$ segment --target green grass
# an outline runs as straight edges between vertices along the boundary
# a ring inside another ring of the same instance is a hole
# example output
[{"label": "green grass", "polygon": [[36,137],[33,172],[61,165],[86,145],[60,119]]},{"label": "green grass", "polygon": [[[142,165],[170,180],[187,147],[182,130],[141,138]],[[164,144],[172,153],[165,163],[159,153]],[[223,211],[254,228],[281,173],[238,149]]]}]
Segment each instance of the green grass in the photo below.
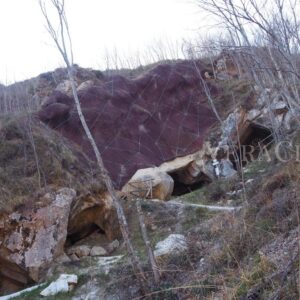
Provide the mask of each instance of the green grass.
[{"label": "green grass", "polygon": [[220,179],[204,186],[187,194],[183,195],[177,198],[181,201],[193,204],[200,204],[211,205],[216,204],[216,202],[220,201],[227,198],[226,193],[231,191],[234,190],[237,180],[234,178],[230,179]]},{"label": "green grass", "polygon": [[210,211],[208,209],[200,207],[197,208],[193,207],[187,207],[185,212],[187,217],[185,219],[182,225],[184,233],[185,232],[189,230],[203,222],[208,219],[212,217],[216,214],[216,212]]},{"label": "green grass", "polygon": [[42,286],[38,288],[31,291],[22,293],[21,295],[13,298],[12,299],[16,300],[20,300],[27,299],[25,300],[29,299],[27,300],[41,299],[42,297],[41,295],[40,297],[40,292],[48,286],[50,282],[46,283]]}]

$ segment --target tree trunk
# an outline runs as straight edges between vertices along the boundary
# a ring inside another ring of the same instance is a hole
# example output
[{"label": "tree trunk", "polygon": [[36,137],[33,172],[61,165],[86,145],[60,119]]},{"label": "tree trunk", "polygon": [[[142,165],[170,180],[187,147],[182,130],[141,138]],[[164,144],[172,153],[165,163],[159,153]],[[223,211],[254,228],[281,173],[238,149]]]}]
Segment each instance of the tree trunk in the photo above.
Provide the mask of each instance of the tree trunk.
[{"label": "tree trunk", "polygon": [[82,112],[80,101],[77,92],[75,82],[72,71],[72,67],[67,62],[68,73],[74,98],[77,111],[82,125],[85,133],[92,147],[96,157],[97,164],[100,170],[102,175],[108,192],[112,199],[114,207],[116,208],[119,223],[122,235],[127,248],[128,253],[130,257],[133,269],[138,278],[144,280],[146,279],[142,269],[141,265],[132,245],[127,221],[124,212],[123,208],[120,202],[117,194],[115,190],[111,179],[105,167],[98,148],[96,143],[89,128],[87,124],[84,116]]},{"label": "tree trunk", "polygon": [[82,111],[80,101],[78,96],[73,73],[73,55],[71,38],[69,30],[67,18],[65,12],[64,0],[52,0],[50,1],[57,13],[59,22],[58,29],[54,27],[49,18],[44,0],[40,0],[40,7],[46,21],[48,31],[63,59],[66,65],[74,99],[77,112],[85,133],[94,152],[98,166],[102,174],[107,190],[111,197],[116,210],[121,231],[135,275],[140,282],[142,290],[145,290],[145,276],[138,257],[134,250],[130,237],[130,234],[126,218],[123,209],[113,185],[112,181],[105,167],[100,153],[96,143],[88,126]]},{"label": "tree trunk", "polygon": [[140,227],[141,229],[142,236],[147,249],[149,262],[151,266],[153,272],[155,283],[157,286],[159,284],[160,276],[156,261],[154,255],[149,239],[147,232],[146,225],[145,227],[144,215],[142,211],[141,204],[141,202],[139,198],[137,198],[136,201],[136,206],[138,214]]}]

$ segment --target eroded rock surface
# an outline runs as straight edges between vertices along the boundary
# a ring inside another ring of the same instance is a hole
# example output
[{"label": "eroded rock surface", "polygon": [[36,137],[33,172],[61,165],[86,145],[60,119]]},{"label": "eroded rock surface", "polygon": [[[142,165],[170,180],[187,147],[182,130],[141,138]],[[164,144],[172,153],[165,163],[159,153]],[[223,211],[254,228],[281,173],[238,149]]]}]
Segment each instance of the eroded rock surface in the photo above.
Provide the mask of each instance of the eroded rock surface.
[{"label": "eroded rock surface", "polygon": [[[1,244],[0,245],[0,272],[1,292],[9,292],[33,282],[43,279],[46,269],[57,259],[64,254],[64,245],[66,240],[67,234],[68,219],[71,205],[76,195],[74,190],[68,188],[64,188],[55,192],[46,194],[36,203],[31,207],[22,207],[16,210],[3,219],[3,225],[0,229]],[[4,285],[5,282],[10,283],[10,286]]]},{"label": "eroded rock surface", "polygon": [[129,196],[136,197],[152,199],[169,200],[172,194],[174,186],[174,182],[171,176],[166,173],[161,171],[157,168],[149,168],[143,169],[137,171],[127,184],[123,187],[123,192],[127,193]]},{"label": "eroded rock surface", "polygon": [[110,197],[107,192],[104,192],[99,194],[94,195],[90,194],[85,195],[81,195],[73,205],[71,209],[68,230],[68,235],[70,239],[74,242],[88,235],[96,226],[103,230],[106,236],[109,240],[113,240],[121,235],[119,228],[118,223],[116,212],[113,207],[112,201]]},{"label": "eroded rock surface", "polygon": [[1,191],[0,200],[0,294],[8,293],[17,291],[40,280],[53,264],[70,259],[64,255],[64,249],[68,247],[70,242],[75,242],[93,231],[98,230],[105,239],[112,241],[119,236],[119,229],[115,211],[107,194],[100,171],[94,163],[77,146],[32,117],[18,116],[11,118],[1,118],[0,123],[0,187]]},{"label": "eroded rock surface", "polygon": [[[208,104],[202,87],[199,83],[199,74],[195,68],[195,64],[202,70],[206,69],[201,62],[185,61],[180,61],[176,63],[159,65],[131,79],[117,75],[105,76],[101,79],[81,86],[78,92],[84,114],[102,155],[105,164],[117,188],[122,187],[138,169],[157,166],[166,161],[193,153],[201,148],[209,128],[215,121],[215,117]],[[72,99],[67,94],[60,93],[65,90],[60,88],[60,92],[54,92],[44,103],[39,113],[40,119],[63,134],[64,136],[81,145],[83,150],[92,158],[93,152],[82,130]],[[217,94],[216,89],[211,83],[207,82],[212,94]]]}]

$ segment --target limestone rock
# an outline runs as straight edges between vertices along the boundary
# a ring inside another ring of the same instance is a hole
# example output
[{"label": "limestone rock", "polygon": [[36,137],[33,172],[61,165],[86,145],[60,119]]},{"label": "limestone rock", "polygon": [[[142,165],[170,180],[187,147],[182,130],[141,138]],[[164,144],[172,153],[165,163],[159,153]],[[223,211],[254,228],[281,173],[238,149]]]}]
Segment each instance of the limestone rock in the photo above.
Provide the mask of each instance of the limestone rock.
[{"label": "limestone rock", "polygon": [[94,248],[93,246],[90,252],[90,256],[103,256],[108,254],[106,250],[102,247],[98,246],[94,246]]},{"label": "limestone rock", "polygon": [[83,82],[77,87],[77,92],[80,92],[90,88],[94,85],[94,81],[92,80],[88,80]]},{"label": "limestone rock", "polygon": [[[175,159],[164,163],[158,167],[160,171],[165,172],[172,175],[172,177],[176,179],[176,181],[180,182],[184,184],[192,184],[198,181],[198,177],[202,170],[202,164],[200,165],[198,164],[200,160],[201,154],[206,152],[202,150],[193,154],[181,157],[178,157]],[[203,148],[206,148],[204,144]]]},{"label": "limestone rock", "polygon": [[81,257],[89,256],[91,251],[91,248],[89,246],[83,245],[78,245],[80,246],[75,246],[68,249],[67,253],[70,255],[75,255],[80,258]]},{"label": "limestone rock", "polygon": [[[147,198],[168,200],[170,197],[164,195],[160,196],[156,189],[159,190],[158,187],[154,187],[155,180],[150,178],[155,178],[156,174],[166,174],[172,177],[173,182],[185,185],[191,185],[197,183],[207,183],[212,182],[215,178],[215,172],[212,163],[212,158],[216,157],[218,152],[218,148],[212,147],[209,142],[205,142],[201,150],[183,157],[178,157],[173,160],[166,162],[155,168],[151,168],[138,170],[125,186],[124,186],[122,191],[128,195],[133,195],[143,197],[148,193]],[[230,165],[225,162],[224,171],[220,176],[232,176],[228,174]],[[148,191],[151,191],[151,181],[152,183],[152,194]],[[158,175],[156,181],[161,180]],[[232,170],[233,174],[236,171]]]},{"label": "limestone rock", "polygon": [[178,157],[172,161],[166,162],[159,166],[159,170],[166,172],[171,175],[176,182],[182,183],[186,185],[191,185],[198,182],[211,182],[214,178],[214,171],[211,162],[208,157],[214,158],[217,153],[215,148],[211,146],[210,142],[205,142],[202,147],[202,149],[192,154],[182,157]]},{"label": "limestone rock", "polygon": [[90,233],[92,228],[96,225],[104,231],[106,236],[109,240],[113,240],[120,237],[121,235],[117,218],[117,215],[112,203],[110,195],[107,192],[103,192],[95,195],[88,194],[80,196],[80,198],[74,204],[71,209],[68,230],[68,234],[72,241],[74,242],[85,237]]},{"label": "limestone rock", "polygon": [[223,177],[229,178],[237,174],[237,171],[235,170],[231,161],[226,159],[222,159],[220,163],[221,175]]},{"label": "limestone rock", "polygon": [[230,113],[226,119],[223,123],[223,125],[221,129],[222,130],[222,134],[221,138],[219,142],[219,147],[221,147],[225,145],[229,145],[232,141],[234,144],[237,140],[237,134],[238,132],[240,137],[248,127],[249,125],[249,121],[247,120],[247,116],[248,116],[245,110],[241,109],[237,109]]},{"label": "limestone rock", "polygon": [[71,291],[78,282],[78,278],[77,275],[63,274],[57,279],[57,280],[51,283],[48,287],[43,290],[40,294],[41,295],[45,297],[50,296],[54,296],[58,294],[59,293],[65,293]]},{"label": "limestone rock", "polygon": [[157,257],[170,254],[173,253],[178,253],[183,252],[188,249],[187,248],[187,242],[185,236],[184,236],[180,234],[170,234],[167,238],[162,241],[158,242],[155,247],[154,254]]},{"label": "limestone rock", "polygon": [[71,97],[72,96],[72,92],[71,81],[69,80],[65,80],[58,84],[58,85],[55,90],[56,91],[58,91],[67,95]]},{"label": "limestone rock", "polygon": [[166,173],[161,171],[157,168],[149,168],[145,169],[141,169],[137,171],[131,179],[124,187],[122,191],[131,196],[136,197],[148,198],[153,199],[153,198],[163,200],[168,200],[172,194],[174,186],[174,182],[171,176]]},{"label": "limestone rock", "polygon": [[42,280],[47,269],[55,260],[64,255],[64,245],[66,240],[68,220],[71,205],[76,195],[74,190],[68,188],[64,188],[57,191],[40,201],[32,208],[27,208],[21,207],[4,219],[5,229],[0,229],[0,237],[3,242],[0,246],[0,280],[3,275],[6,280],[10,280],[16,284],[16,288],[21,288],[31,282]]},{"label": "limestone rock", "polygon": [[119,249],[120,243],[118,240],[114,240],[114,241],[110,243],[107,247],[107,251],[110,253],[111,253],[117,249],[118,247]]}]

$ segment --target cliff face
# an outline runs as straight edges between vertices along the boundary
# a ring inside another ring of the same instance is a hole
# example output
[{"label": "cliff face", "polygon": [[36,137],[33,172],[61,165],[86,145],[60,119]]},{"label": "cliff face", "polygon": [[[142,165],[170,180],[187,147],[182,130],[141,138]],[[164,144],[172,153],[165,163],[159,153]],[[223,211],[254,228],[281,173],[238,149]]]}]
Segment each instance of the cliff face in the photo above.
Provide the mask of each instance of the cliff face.
[{"label": "cliff face", "polygon": [[[190,154],[200,149],[207,134],[208,129],[215,123],[215,117],[208,105],[198,72],[195,67],[195,62],[189,61],[182,61],[172,64],[159,65],[130,79],[119,75],[105,76],[99,79],[84,83],[78,87],[78,92],[84,114],[102,155],[105,164],[117,188],[122,187],[138,169],[159,165],[164,162],[182,156]],[[68,87],[65,85],[63,92],[56,90],[45,100],[39,113],[39,118],[66,137],[80,145],[88,156],[93,158],[93,152],[82,130]],[[205,66],[198,61],[196,64],[201,73],[205,72]],[[218,91],[207,81],[210,92],[215,95]]]}]

